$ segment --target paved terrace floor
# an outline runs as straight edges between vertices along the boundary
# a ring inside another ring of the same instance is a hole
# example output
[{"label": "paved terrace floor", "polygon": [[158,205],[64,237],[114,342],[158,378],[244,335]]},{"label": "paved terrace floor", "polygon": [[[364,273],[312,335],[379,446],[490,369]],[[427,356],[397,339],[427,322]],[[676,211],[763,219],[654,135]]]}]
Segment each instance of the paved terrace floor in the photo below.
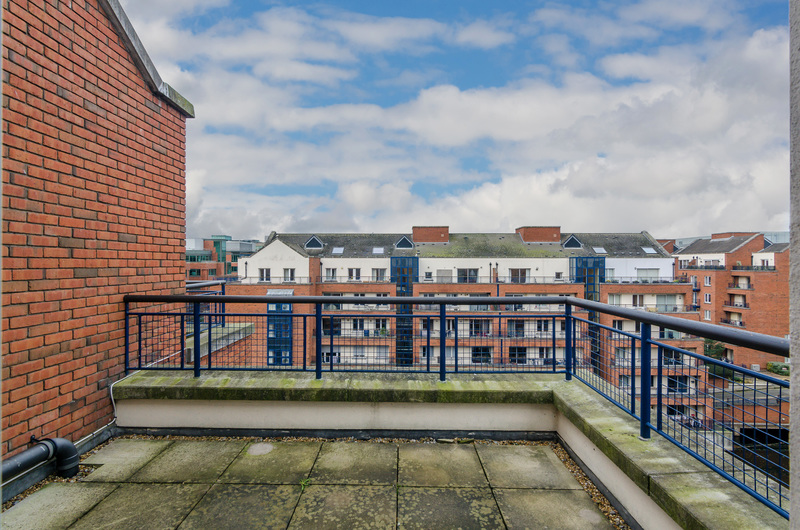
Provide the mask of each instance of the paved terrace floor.
[{"label": "paved terrace floor", "polygon": [[548,445],[504,445],[488,443],[445,444],[433,443],[370,443],[366,442],[127,439],[122,437],[109,443],[83,462],[97,468],[78,482],[50,483],[2,514],[2,529],[191,528],[300,528],[329,529],[388,528],[541,528],[578,529],[612,528],[609,522]]}]

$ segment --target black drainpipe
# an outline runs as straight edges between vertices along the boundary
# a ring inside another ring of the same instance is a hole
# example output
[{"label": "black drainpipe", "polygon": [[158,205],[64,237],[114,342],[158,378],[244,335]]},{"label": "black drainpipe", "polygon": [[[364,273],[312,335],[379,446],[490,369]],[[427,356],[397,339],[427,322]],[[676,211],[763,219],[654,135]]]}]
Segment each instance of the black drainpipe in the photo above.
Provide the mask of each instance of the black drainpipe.
[{"label": "black drainpipe", "polygon": [[43,462],[55,457],[58,475],[62,477],[72,477],[78,473],[80,459],[76,448],[72,442],[63,438],[58,438],[38,440],[32,437],[32,441],[37,443],[32,447],[18,454],[8,458],[2,462],[2,481],[7,481]]}]

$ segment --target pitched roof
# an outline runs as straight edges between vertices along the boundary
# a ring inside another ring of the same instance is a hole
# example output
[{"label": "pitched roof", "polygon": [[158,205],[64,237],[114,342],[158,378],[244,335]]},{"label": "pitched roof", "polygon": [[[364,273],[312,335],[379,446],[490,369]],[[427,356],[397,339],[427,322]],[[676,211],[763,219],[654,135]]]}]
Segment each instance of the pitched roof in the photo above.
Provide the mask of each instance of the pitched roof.
[{"label": "pitched roof", "polygon": [[780,253],[785,251],[790,248],[790,243],[777,243],[772,245],[762,250],[758,253],[764,252],[762,253]]},{"label": "pitched roof", "polygon": [[99,4],[111,22],[127,49],[149,88],[154,92],[158,94],[171,105],[187,117],[195,117],[194,108],[192,104],[167,83],[163,81],[118,0],[99,0]]},{"label": "pitched roof", "polygon": [[717,239],[698,239],[676,253],[678,255],[716,254],[721,254],[731,252],[736,250],[757,235],[749,235],[747,236],[732,236],[727,238]]},{"label": "pitched roof", "polygon": [[[450,233],[448,243],[415,243],[413,248],[405,249],[394,246],[404,237],[411,240],[411,235],[398,233],[382,234],[314,234],[306,233],[278,234],[275,238],[302,255],[331,258],[358,258],[371,257],[416,256],[423,258],[565,258],[583,256],[598,256],[614,258],[671,258],[647,232],[600,234],[584,233],[562,234],[561,242],[541,242],[525,243],[517,233]],[[565,248],[564,243],[573,236],[583,245],[576,248]],[[306,243],[315,236],[322,244],[322,248],[305,248]],[[383,248],[383,253],[374,253],[375,248]]]}]

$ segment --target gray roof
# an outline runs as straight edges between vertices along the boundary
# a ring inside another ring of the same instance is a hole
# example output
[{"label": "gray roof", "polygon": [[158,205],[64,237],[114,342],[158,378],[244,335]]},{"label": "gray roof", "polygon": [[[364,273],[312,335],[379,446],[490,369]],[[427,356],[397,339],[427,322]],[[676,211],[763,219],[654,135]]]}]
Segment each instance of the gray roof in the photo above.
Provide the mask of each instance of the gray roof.
[{"label": "gray roof", "polygon": [[[637,233],[611,233],[607,234],[577,233],[562,234],[560,242],[525,243],[517,233],[451,233],[447,243],[416,243],[412,249],[397,249],[394,245],[404,237],[413,242],[411,234],[327,234],[323,233],[279,234],[274,237],[302,255],[329,258],[350,258],[408,256],[419,256],[425,258],[559,258],[583,256],[596,256],[616,258],[667,258],[671,257],[647,232]],[[315,235],[322,243],[324,248],[305,248],[305,244]],[[579,248],[564,248],[564,243],[573,236],[583,245]],[[384,247],[384,254],[373,254],[374,247]],[[335,247],[341,247],[342,253],[332,254]],[[645,252],[644,247],[652,248],[654,252]],[[606,252],[594,251],[602,247]]]},{"label": "gray roof", "polygon": [[[411,234],[311,234],[306,234],[278,234],[276,238],[302,255],[309,256],[333,258],[352,258],[406,256],[413,256],[417,253],[413,248],[407,249],[396,249],[394,245],[405,236],[411,242]],[[314,235],[323,243],[323,249],[303,247]],[[373,254],[373,249],[381,246],[384,250],[384,254]],[[333,255],[333,249],[338,247],[343,249],[341,254]]]},{"label": "gray roof", "polygon": [[777,243],[771,245],[763,250],[758,252],[773,253],[780,253],[789,250],[791,244],[787,243]]},{"label": "gray roof", "polygon": [[735,236],[719,239],[700,239],[695,241],[688,246],[675,253],[681,255],[712,254],[719,254],[731,252],[736,250],[757,235],[749,235],[747,236]]}]

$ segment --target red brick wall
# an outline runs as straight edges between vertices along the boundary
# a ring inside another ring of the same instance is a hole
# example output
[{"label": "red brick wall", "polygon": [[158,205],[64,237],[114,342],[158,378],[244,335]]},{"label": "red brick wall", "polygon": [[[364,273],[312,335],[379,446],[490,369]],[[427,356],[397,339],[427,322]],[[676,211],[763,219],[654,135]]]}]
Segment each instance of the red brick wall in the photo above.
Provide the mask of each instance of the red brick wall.
[{"label": "red brick wall", "polygon": [[559,242],[561,238],[561,234],[560,227],[521,227],[516,229],[516,233],[519,234],[524,242]]},{"label": "red brick wall", "polygon": [[122,296],[127,293],[180,294],[184,285],[185,163],[185,118],[148,89],[120,39],[95,1],[69,2],[12,0],[3,2],[3,235],[2,454],[10,454],[24,447],[32,434],[38,437],[58,436],[76,440],[113,420],[108,386],[123,374],[124,332]]}]

